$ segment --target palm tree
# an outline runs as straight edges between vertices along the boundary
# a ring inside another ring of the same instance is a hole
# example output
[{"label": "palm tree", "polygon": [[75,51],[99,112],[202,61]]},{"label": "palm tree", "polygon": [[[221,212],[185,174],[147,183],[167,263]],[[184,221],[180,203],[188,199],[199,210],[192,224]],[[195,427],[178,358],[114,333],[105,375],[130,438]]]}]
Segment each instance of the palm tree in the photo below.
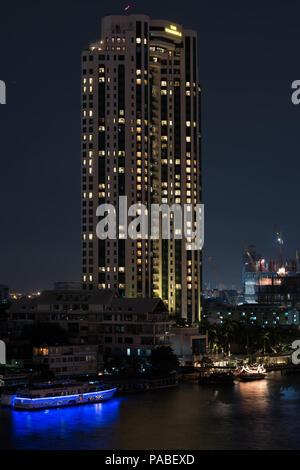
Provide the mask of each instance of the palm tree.
[{"label": "palm tree", "polygon": [[269,331],[263,331],[262,337],[263,343],[263,353],[265,356],[266,352],[266,346],[267,342],[269,343],[271,335]]}]

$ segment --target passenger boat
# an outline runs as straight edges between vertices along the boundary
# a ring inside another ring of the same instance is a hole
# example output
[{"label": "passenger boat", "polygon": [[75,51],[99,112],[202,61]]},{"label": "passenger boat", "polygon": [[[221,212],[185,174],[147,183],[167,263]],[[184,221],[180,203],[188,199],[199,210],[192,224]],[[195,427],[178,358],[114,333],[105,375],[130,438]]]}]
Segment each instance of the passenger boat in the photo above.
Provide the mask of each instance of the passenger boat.
[{"label": "passenger boat", "polygon": [[1,396],[1,405],[11,407],[17,410],[34,410],[75,405],[97,403],[108,400],[113,397],[118,387],[111,387],[103,384],[95,383],[71,383],[66,382],[58,384],[56,383],[41,384],[13,392],[4,392]]},{"label": "passenger boat", "polygon": [[267,375],[265,368],[261,365],[257,365],[259,366],[248,367],[250,366],[243,366],[239,372],[237,376],[240,380],[244,382],[249,381],[260,380],[265,379]]}]

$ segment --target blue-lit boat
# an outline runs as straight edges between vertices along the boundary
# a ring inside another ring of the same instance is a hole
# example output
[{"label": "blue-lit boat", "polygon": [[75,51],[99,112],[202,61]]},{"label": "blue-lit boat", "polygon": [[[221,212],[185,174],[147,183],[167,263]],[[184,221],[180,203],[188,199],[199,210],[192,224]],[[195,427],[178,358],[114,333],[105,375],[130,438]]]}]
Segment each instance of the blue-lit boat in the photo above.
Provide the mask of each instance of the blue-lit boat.
[{"label": "blue-lit boat", "polygon": [[97,403],[109,400],[113,397],[118,387],[113,387],[101,384],[93,383],[65,383],[59,384],[55,384],[46,384],[26,389],[18,390],[14,393],[10,392],[4,392],[1,396],[1,405],[11,407],[17,410],[35,410],[67,406]]}]

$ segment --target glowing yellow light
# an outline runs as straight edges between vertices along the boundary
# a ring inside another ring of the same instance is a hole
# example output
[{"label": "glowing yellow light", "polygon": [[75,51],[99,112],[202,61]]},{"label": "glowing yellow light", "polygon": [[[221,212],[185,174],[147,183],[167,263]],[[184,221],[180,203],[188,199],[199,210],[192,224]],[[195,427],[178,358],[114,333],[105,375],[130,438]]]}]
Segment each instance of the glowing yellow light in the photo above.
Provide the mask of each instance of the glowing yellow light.
[{"label": "glowing yellow light", "polygon": [[278,275],[286,275],[286,271],[284,267],[280,267],[282,268],[279,268],[278,273]]},{"label": "glowing yellow light", "polygon": [[181,37],[182,37],[182,34],[179,30],[178,32],[176,27],[171,25],[170,29],[169,27],[168,29],[166,26],[165,31],[167,33]]}]

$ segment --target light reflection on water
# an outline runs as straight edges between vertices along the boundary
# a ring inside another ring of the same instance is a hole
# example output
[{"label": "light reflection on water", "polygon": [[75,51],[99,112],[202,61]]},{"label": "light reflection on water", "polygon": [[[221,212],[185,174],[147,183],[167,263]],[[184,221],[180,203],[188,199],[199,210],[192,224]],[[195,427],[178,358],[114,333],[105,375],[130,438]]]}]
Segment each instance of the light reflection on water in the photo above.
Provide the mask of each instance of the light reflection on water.
[{"label": "light reflection on water", "polygon": [[237,383],[233,386],[213,387],[203,387],[196,384],[181,384],[178,388],[113,399],[101,404],[79,406],[31,412],[0,409],[0,448],[15,449],[176,449],[300,449],[300,376],[285,377],[273,372],[267,380],[243,383]]},{"label": "light reflection on water", "polygon": [[22,448],[53,448],[63,449],[67,447],[72,448],[82,447],[90,448],[90,437],[96,429],[99,436],[97,443],[97,448],[102,449],[101,441],[105,442],[109,436],[109,426],[113,424],[118,418],[118,410],[121,403],[121,399],[113,399],[107,402],[95,404],[35,411],[10,411],[12,418],[13,441]]},{"label": "light reflection on water", "polygon": [[269,406],[270,400],[269,392],[268,387],[268,380],[257,380],[259,381],[247,382],[239,382],[239,393],[241,400],[241,408],[246,411],[253,403],[255,400],[255,406],[256,412],[261,412],[266,411],[267,407]]}]

